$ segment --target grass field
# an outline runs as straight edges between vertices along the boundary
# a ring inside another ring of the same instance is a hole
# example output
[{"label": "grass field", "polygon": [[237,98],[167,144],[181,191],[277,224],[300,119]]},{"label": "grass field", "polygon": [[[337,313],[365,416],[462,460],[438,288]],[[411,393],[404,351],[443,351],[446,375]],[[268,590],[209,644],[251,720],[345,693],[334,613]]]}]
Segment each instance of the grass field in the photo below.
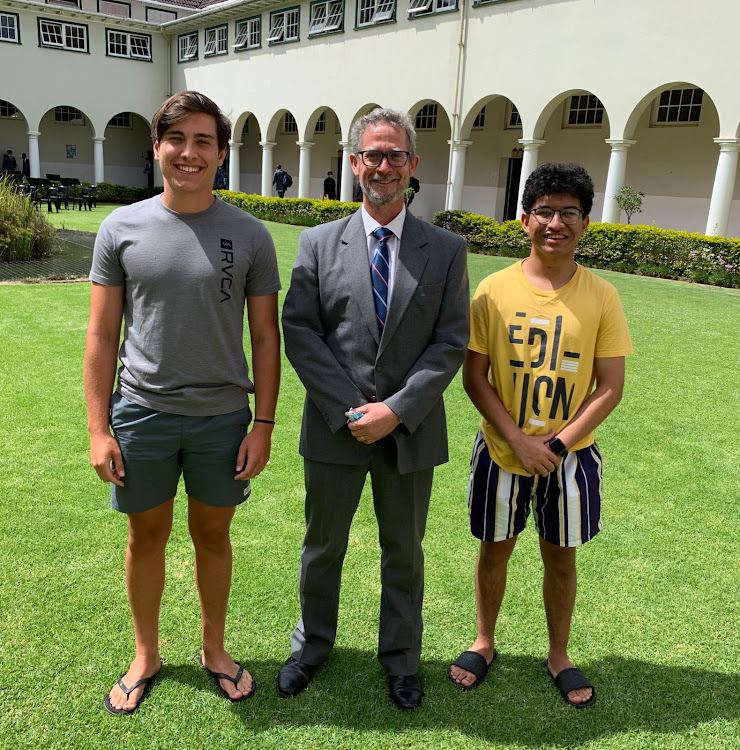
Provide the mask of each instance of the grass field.
[{"label": "grass field", "polygon": [[[133,717],[109,717],[101,700],[132,657],[132,637],[123,578],[125,518],[109,510],[108,493],[88,464],[81,373],[89,284],[0,286],[0,633],[0,745],[4,748],[420,748],[596,748],[600,750],[740,748],[740,525],[737,520],[740,455],[737,438],[740,409],[740,292],[603,272],[620,290],[636,352],[628,361],[625,400],[597,434],[606,464],[605,531],[578,553],[580,591],[574,621],[571,655],[598,687],[599,703],[587,711],[570,710],[557,694],[543,668],[547,639],[540,595],[541,569],[532,528],[523,535],[510,565],[509,584],[497,633],[500,656],[483,686],[467,695],[454,688],[445,677],[448,665],[474,638],[473,569],[477,547],[467,529],[465,498],[468,458],[478,419],[457,378],[447,392],[451,461],[436,472],[426,543],[425,636],[421,672],[427,694],[421,709],[406,716],[388,702],[383,671],[374,658],[379,593],[377,531],[367,495],[355,519],[345,569],[337,646],[307,692],[291,702],[278,698],[273,684],[298,615],[297,572],[303,525],[301,460],[296,452],[303,394],[295,375],[285,362],[272,460],[233,523],[234,579],[227,633],[228,648],[252,671],[258,685],[255,699],[234,707],[222,699],[198,665],[199,614],[181,493],[168,552],[168,577],[161,617],[163,676]],[[287,286],[300,228],[270,224],[278,246],[283,284]],[[470,255],[471,287],[511,260]]]},{"label": "grass field", "polygon": [[106,203],[100,203],[96,207],[89,211],[85,210],[81,211],[69,209],[58,212],[47,212],[43,214],[51,225],[58,228],[85,231],[96,232],[99,227],[101,222],[105,218],[114,210],[124,204]]}]

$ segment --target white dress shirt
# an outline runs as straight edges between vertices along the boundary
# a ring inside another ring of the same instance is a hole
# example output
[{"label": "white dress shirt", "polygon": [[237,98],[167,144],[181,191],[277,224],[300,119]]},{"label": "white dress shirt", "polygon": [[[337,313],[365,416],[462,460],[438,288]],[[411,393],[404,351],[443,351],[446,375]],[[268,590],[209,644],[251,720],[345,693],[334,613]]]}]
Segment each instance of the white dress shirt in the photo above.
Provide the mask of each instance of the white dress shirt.
[{"label": "white dress shirt", "polygon": [[367,240],[369,267],[370,268],[379,243],[372,233],[377,228],[382,226],[390,230],[394,235],[387,240],[389,255],[388,304],[388,310],[390,308],[396,268],[400,246],[400,241],[406,214],[406,209],[405,205],[397,216],[390,222],[384,225],[380,224],[367,213],[363,205],[360,210],[362,215]]}]

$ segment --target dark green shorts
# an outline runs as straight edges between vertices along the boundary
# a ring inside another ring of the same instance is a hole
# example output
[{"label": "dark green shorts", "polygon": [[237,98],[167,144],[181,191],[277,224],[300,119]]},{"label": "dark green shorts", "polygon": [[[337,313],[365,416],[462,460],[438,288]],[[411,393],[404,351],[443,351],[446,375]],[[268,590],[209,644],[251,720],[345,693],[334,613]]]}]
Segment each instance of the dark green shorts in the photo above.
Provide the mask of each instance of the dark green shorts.
[{"label": "dark green shorts", "polygon": [[217,507],[234,507],[247,499],[251,490],[250,481],[234,480],[238,450],[251,422],[251,412],[248,407],[232,413],[203,417],[184,416],[158,411],[134,403],[115,392],[111,400],[111,425],[122,452],[125,472],[124,488],[111,484],[111,504],[114,509],[126,513],[137,513],[152,509],[175,496],[181,473],[184,477],[186,494],[205,504]]}]

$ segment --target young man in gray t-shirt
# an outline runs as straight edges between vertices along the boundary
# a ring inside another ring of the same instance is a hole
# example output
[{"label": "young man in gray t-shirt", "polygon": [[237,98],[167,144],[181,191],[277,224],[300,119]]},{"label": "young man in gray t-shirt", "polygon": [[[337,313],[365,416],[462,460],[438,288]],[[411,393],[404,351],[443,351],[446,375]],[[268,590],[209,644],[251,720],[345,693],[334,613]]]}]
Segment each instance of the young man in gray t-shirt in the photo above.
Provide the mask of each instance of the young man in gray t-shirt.
[{"label": "young man in gray t-shirt", "polygon": [[[134,712],[160,668],[158,624],[165,569],[165,548],[172,525],[174,498],[181,473],[188,497],[188,525],[195,549],[196,577],[201,602],[203,643],[200,662],[213,677],[220,694],[235,703],[254,695],[253,677],[224,650],[224,633],[232,563],[229,529],[237,505],[249,496],[251,479],[261,473],[269,458],[280,371],[280,338],[277,315],[277,293],[280,287],[274,245],[261,222],[214,197],[212,187],[215,171],[224,161],[231,125],[213,101],[195,92],[183,92],[168,99],[152,119],[154,154],[164,177],[164,194],[115,211],[104,221],[97,236],[91,273],[92,291],[84,374],[92,463],[101,480],[111,483],[111,506],[128,515],[129,537],[126,559],[126,577],[136,643],[136,657],[103,702],[113,715]],[[243,347],[243,322],[246,305],[254,371],[251,379]],[[120,364],[116,389],[112,396],[118,356]],[[249,394],[254,393],[254,420],[249,405]],[[125,330],[119,350],[121,322]]]}]

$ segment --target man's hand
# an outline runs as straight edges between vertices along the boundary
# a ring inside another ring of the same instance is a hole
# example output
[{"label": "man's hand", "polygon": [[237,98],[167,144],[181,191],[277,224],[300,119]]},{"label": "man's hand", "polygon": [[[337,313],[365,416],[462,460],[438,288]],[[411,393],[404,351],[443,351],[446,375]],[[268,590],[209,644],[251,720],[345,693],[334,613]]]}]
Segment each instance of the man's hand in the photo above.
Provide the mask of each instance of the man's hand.
[{"label": "man's hand", "polygon": [[260,474],[269,461],[271,446],[272,425],[261,423],[255,423],[240,445],[237,458],[235,479],[244,481],[254,478]]},{"label": "man's hand", "polygon": [[361,412],[365,415],[358,420],[349,423],[348,426],[354,438],[365,444],[371,444],[387,436],[399,425],[401,421],[392,409],[382,402],[375,402],[354,407],[355,411]]},{"label": "man's hand", "polygon": [[117,441],[110,433],[97,433],[90,436],[90,449],[91,463],[99,477],[102,481],[112,483],[118,486],[124,487],[122,479],[125,475],[124,467],[121,450]]},{"label": "man's hand", "polygon": [[540,436],[530,436],[522,433],[515,441],[511,442],[511,446],[517,458],[521,463],[524,469],[531,475],[546,475],[560,465],[561,458],[554,454],[547,444],[556,434],[552,430],[548,435]]}]

